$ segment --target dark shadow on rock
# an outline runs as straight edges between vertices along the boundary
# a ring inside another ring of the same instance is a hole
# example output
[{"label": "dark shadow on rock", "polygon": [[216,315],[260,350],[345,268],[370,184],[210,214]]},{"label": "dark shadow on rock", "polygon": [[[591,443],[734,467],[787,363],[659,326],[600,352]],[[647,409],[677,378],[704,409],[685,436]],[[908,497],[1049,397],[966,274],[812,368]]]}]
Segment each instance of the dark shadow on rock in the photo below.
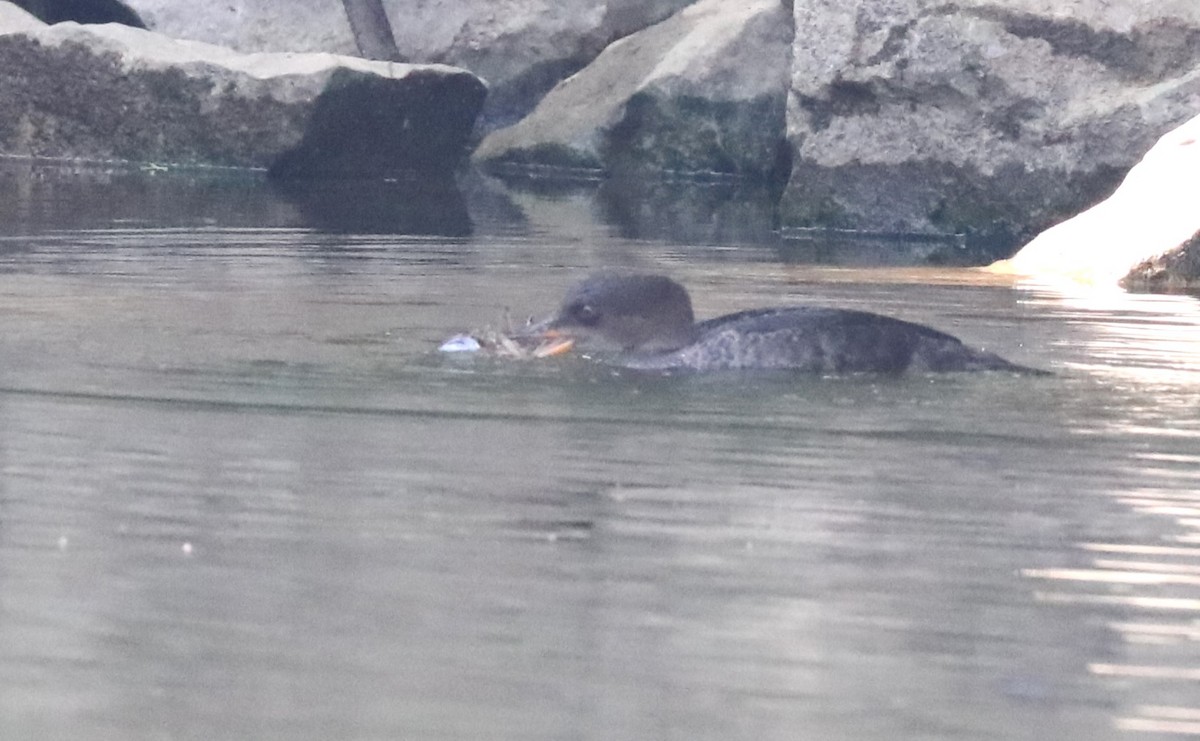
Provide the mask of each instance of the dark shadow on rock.
[{"label": "dark shadow on rock", "polygon": [[536,105],[553,87],[585,66],[588,60],[578,57],[556,59],[532,64],[524,71],[490,90],[482,110],[477,127],[477,139],[489,132],[515,124],[532,110]]},{"label": "dark shadow on rock", "polygon": [[465,158],[473,125],[487,91],[482,82],[469,74],[448,74],[442,70],[411,70],[399,85],[397,80],[344,70],[334,73],[327,90],[319,96],[300,145],[284,154],[268,168],[271,176],[276,179],[338,177],[390,177],[414,172],[446,175]]},{"label": "dark shadow on rock", "polygon": [[368,59],[407,62],[407,58],[398,51],[393,31],[381,0],[342,0],[342,5],[352,31],[360,56]]},{"label": "dark shadow on rock", "polygon": [[1200,64],[1200,30],[1184,21],[1165,18],[1146,24],[1135,25],[1121,31],[1104,29],[1066,17],[1052,17],[997,7],[962,9],[963,15],[979,17],[1002,24],[1006,32],[1022,39],[1037,39],[1048,44],[1055,53],[1064,57],[1081,57],[1090,59],[1129,80],[1152,84],[1173,76],[1185,74]]},{"label": "dark shadow on rock", "polygon": [[473,233],[472,222],[463,196],[452,175],[439,176],[413,176],[391,179],[278,180],[273,182],[275,189],[299,210],[302,221],[313,228],[336,233],[363,233],[429,235],[464,237]]},{"label": "dark shadow on rock", "polygon": [[120,0],[12,0],[15,4],[46,23],[52,24],[69,21],[87,24],[117,23],[138,28],[147,28],[139,15]]},{"label": "dark shadow on rock", "polygon": [[607,131],[600,147],[599,158],[611,172],[647,168],[670,173],[709,174],[728,176],[755,182],[780,183],[786,181],[789,171],[778,172],[780,147],[785,141],[785,101],[783,95],[763,96],[751,100],[715,101],[698,96],[678,95],[669,98],[639,91],[625,103],[623,117]]}]

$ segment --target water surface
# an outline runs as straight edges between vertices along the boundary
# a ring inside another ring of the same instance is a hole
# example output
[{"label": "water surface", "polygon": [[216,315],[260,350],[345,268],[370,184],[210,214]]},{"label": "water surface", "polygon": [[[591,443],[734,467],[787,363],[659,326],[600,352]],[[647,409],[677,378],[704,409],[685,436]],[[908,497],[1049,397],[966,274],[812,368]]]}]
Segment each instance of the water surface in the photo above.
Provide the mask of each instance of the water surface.
[{"label": "water surface", "polygon": [[[589,192],[546,195],[475,184],[426,204],[359,228],[344,204],[313,214],[311,198],[244,181],[159,181],[141,176],[58,176],[0,180],[0,526],[0,730],[5,738],[1040,739],[1170,738],[1200,733],[1200,380],[1196,300],[1111,294],[1068,297],[1046,288],[1009,286],[960,270],[812,264],[843,247],[771,244],[758,222],[707,211],[686,231],[643,214],[627,218]],[[441,356],[432,350],[447,335],[550,309],[570,280],[607,265],[668,271],[692,288],[700,316],[771,303],[814,303],[875,310],[934,325],[1019,362],[1055,371],[1048,379],[992,374],[890,379],[727,376],[665,379],[616,373],[580,360],[527,363]]]}]

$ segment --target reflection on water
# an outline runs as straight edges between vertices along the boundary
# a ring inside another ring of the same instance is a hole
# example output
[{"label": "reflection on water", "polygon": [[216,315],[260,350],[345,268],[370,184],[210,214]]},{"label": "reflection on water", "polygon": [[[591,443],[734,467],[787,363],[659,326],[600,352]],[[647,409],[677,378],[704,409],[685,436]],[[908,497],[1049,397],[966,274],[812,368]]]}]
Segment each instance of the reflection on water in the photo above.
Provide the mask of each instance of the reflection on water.
[{"label": "reflection on water", "polygon": [[1110,377],[1120,377],[1138,384],[1193,385],[1200,381],[1200,348],[1195,341],[1200,327],[1200,302],[1194,297],[1179,295],[1130,294],[1116,288],[1094,289],[1083,286],[1045,287],[1034,284],[1027,287],[1036,302],[1045,302],[1068,321],[1090,322],[1098,327],[1088,341],[1089,355],[1078,367]]},{"label": "reflection on water", "polygon": [[[1022,574],[1046,585],[1036,593],[1047,603],[1082,604],[1107,617],[1107,627],[1121,638],[1120,650],[1087,666],[1092,674],[1135,687],[1138,700],[1122,705],[1114,725],[1124,731],[1170,735],[1200,735],[1200,706],[1196,701],[1200,670],[1193,648],[1200,636],[1200,455],[1194,452],[1200,428],[1195,416],[1200,385],[1200,352],[1195,341],[1200,329],[1200,303],[1189,297],[1126,294],[1122,291],[1063,286],[1029,287],[1034,299],[1067,321],[1092,327],[1085,341],[1087,356],[1076,366],[1099,379],[1117,396],[1115,407],[1127,410],[1098,429],[1090,426],[1077,434],[1129,436],[1136,443],[1124,453],[1129,470],[1140,480],[1136,485],[1108,493],[1133,515],[1163,523],[1140,538],[1129,532],[1114,541],[1080,541],[1076,546],[1089,555],[1082,568],[1025,568]],[[1146,444],[1154,439],[1171,441],[1165,448]]]},{"label": "reflection on water", "polygon": [[452,176],[440,180],[429,178],[379,181],[339,180],[308,181],[302,180],[285,180],[272,185],[290,201],[296,204],[306,223],[316,229],[333,232],[422,235],[468,236],[473,228],[462,194]]},{"label": "reflection on water", "polygon": [[[1101,304],[958,270],[856,268],[783,259],[777,244],[629,238],[587,192],[547,196],[476,183],[462,190],[471,233],[403,235],[319,224],[297,201],[261,185],[163,184],[129,180],[22,183],[26,194],[0,203],[0,609],[0,728],[5,738],[427,738],[1082,739],[1178,737],[1198,732],[1200,485],[1194,303],[1137,296]],[[811,302],[877,310],[936,325],[1019,362],[1056,371],[1049,379],[978,375],[899,379],[643,378],[572,360],[526,363],[439,356],[432,348],[451,333],[554,306],[564,286],[592,267],[612,264],[669,271],[692,289],[703,317],[752,305]]]}]

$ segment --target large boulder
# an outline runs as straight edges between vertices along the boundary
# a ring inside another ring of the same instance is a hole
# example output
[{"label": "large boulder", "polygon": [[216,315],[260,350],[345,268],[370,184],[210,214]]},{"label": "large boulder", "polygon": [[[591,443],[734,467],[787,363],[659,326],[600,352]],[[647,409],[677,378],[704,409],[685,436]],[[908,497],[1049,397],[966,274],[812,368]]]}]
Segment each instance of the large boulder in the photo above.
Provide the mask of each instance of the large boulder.
[{"label": "large boulder", "polygon": [[993,272],[1007,272],[1051,282],[1064,279],[1087,284],[1115,285],[1122,277],[1130,287],[1161,289],[1187,288],[1197,280],[1197,240],[1191,238],[1200,231],[1200,115],[1164,135],[1131,171],[1110,198],[1040,234],[1010,259],[992,265]]},{"label": "large boulder", "polygon": [[[447,64],[467,68],[489,81],[490,93],[480,120],[485,131],[512,123],[528,112],[546,91],[593,59],[611,41],[659,21],[695,0],[461,0],[431,3],[424,0],[383,0],[401,55],[414,62]],[[340,0],[231,0],[215,3],[182,3],[177,0],[127,0],[151,29],[172,36],[225,45],[244,52],[271,51],[357,53],[351,30]]]},{"label": "large boulder", "polygon": [[936,0],[810,0],[794,4],[796,30],[788,125],[794,156],[791,180],[780,206],[783,225],[831,227],[890,233],[957,233],[1004,254],[1047,226],[1101,198],[1158,136],[1200,110],[1200,4],[1190,0],[1078,0],[1069,4],[1042,0],[962,0],[952,5]]},{"label": "large boulder", "polygon": [[789,11],[777,0],[729,3],[724,0],[701,0],[662,22],[611,44],[590,65],[554,88],[525,119],[484,139],[474,154],[477,161],[494,164],[515,164],[616,171],[643,169],[769,178],[778,168],[784,139],[784,110],[791,29]]},{"label": "large boulder", "polygon": [[267,168],[280,175],[383,175],[408,171],[446,172],[461,160],[486,90],[480,79],[463,70],[439,65],[403,65],[328,54],[244,54],[204,43],[172,40],[156,33],[120,25],[82,26],[71,22],[47,26],[10,3],[0,3],[0,153],[23,156],[123,160]]}]

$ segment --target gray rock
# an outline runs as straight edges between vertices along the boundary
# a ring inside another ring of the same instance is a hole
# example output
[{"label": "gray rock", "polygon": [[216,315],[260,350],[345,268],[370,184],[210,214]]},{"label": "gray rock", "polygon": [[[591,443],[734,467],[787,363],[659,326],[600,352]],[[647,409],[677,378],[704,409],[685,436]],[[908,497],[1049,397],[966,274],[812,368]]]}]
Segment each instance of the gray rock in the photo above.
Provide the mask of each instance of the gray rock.
[{"label": "gray rock", "polygon": [[964,233],[971,242],[1008,252],[1033,234],[1104,196],[1159,135],[1189,118],[1200,106],[1200,4],[1190,0],[1080,0],[1068,4],[1044,0],[966,0],[953,4],[923,0],[814,0],[794,5],[796,32],[787,127],[794,154],[792,176],[780,207],[784,226],[824,226],[890,233]]},{"label": "gray rock", "polygon": [[1200,231],[1192,239],[1175,249],[1144,261],[1133,267],[1127,275],[1121,279],[1120,285],[1128,290],[1135,292],[1174,293],[1193,293],[1200,290]]},{"label": "gray rock", "polygon": [[1010,259],[993,264],[989,269],[1034,278],[1043,284],[1067,282],[1111,286],[1141,263],[1133,272],[1145,281],[1169,280],[1164,273],[1186,270],[1187,261],[1173,258],[1184,242],[1200,231],[1200,114],[1164,135],[1129,172],[1112,195],[1083,212],[1042,232]]},{"label": "gray rock", "polygon": [[230,48],[245,53],[268,52],[324,52],[356,56],[357,50],[349,22],[340,0],[227,0],[209,3],[186,3],[175,0],[126,0],[126,4],[136,12],[150,30],[175,38],[199,41]]},{"label": "gray rock", "polygon": [[[409,60],[422,63],[441,63],[468,68],[488,81],[490,90],[480,122],[485,130],[512,123],[528,112],[551,87],[595,58],[608,43],[661,20],[695,0],[384,0],[400,53]],[[182,3],[177,0],[127,0],[151,29],[171,36],[205,41],[248,52],[268,51],[357,53],[350,27],[339,0],[227,0],[216,3]]]},{"label": "gray rock", "polygon": [[0,21],[7,32],[19,33],[34,32],[44,28],[46,24],[30,13],[13,4],[0,2]]},{"label": "gray rock", "polygon": [[390,64],[328,54],[244,54],[204,43],[173,40],[155,33],[119,25],[81,26],[72,22],[46,26],[9,3],[0,3],[0,152],[11,155],[270,168],[276,175],[379,175],[411,170],[446,172],[462,159],[473,122],[485,94],[485,85],[469,72],[445,66]]},{"label": "gray rock", "polygon": [[785,93],[791,32],[789,11],[776,0],[730,3],[719,0],[702,0],[662,22],[611,44],[587,67],[554,88],[525,120],[485,137],[473,156],[480,162],[618,171],[644,169],[692,173],[700,172],[766,178],[776,169],[784,131]]}]

